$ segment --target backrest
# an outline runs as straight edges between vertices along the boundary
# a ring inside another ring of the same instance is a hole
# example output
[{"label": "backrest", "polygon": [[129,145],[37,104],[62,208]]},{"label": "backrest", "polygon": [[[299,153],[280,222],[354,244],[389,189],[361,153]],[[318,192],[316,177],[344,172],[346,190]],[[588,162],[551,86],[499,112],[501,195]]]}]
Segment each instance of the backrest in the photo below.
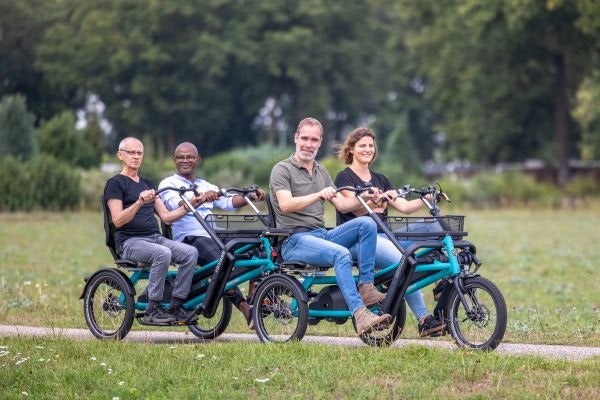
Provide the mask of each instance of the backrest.
[{"label": "backrest", "polygon": [[104,195],[101,198],[101,202],[103,213],[103,217],[105,236],[105,244],[109,249],[114,259],[117,260],[120,258],[116,251],[115,243],[114,236],[115,238],[116,227],[113,223],[111,218],[110,211],[107,205],[107,200]]},{"label": "backrest", "polygon": [[270,197],[267,194],[266,199],[268,214],[268,226],[271,228],[276,228],[276,218],[273,206]]},{"label": "backrest", "polygon": [[172,226],[165,223],[161,220],[160,222],[160,226],[161,230],[163,236],[169,239],[173,240]]}]

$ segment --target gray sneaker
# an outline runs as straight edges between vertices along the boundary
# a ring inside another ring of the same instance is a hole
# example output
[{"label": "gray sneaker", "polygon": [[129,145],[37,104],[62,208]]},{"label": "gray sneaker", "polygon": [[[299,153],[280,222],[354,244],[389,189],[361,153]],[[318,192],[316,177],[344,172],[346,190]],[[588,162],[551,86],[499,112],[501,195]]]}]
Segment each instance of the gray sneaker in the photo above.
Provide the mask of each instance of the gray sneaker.
[{"label": "gray sneaker", "polygon": [[150,306],[145,310],[143,319],[145,323],[169,323],[175,321],[176,317],[164,311],[160,305],[153,305],[155,306]]},{"label": "gray sneaker", "polygon": [[356,329],[359,335],[363,334],[368,333],[378,326],[388,326],[392,318],[390,314],[384,314],[380,316],[373,313],[365,307],[363,307],[354,312],[353,316],[355,320]]}]

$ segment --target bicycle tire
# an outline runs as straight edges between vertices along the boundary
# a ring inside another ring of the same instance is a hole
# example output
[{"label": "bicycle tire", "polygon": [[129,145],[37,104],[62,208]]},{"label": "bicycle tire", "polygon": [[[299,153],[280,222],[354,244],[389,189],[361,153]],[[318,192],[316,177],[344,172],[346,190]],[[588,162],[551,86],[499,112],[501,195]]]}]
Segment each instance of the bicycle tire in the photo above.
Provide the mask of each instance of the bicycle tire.
[{"label": "bicycle tire", "polygon": [[253,315],[256,333],[261,342],[282,343],[293,341],[299,341],[304,337],[308,324],[308,307],[303,291],[296,279],[283,274],[274,274],[264,279],[256,290],[253,302]]},{"label": "bicycle tire", "polygon": [[223,334],[229,324],[232,314],[232,303],[228,300],[224,298],[221,298],[220,303],[217,307],[217,310],[212,318],[206,318],[202,315],[198,315],[197,324],[195,325],[189,325],[189,330],[197,337],[206,340],[213,340]]},{"label": "bicycle tire", "polygon": [[[389,346],[395,342],[402,332],[404,328],[406,320],[406,302],[403,300],[399,310],[398,315],[394,316],[392,322],[388,328],[379,330],[373,330],[365,334],[359,335],[360,339],[366,344],[373,347],[385,347]],[[371,310],[375,313],[381,315],[381,311],[374,309]],[[353,325],[356,331],[356,325],[353,317],[352,319]]]},{"label": "bicycle tire", "polygon": [[108,269],[99,272],[93,276],[87,284],[83,298],[84,300],[84,314],[87,325],[93,335],[100,340],[112,339],[117,340],[123,339],[128,333],[131,328],[134,318],[135,308],[131,285],[124,277],[117,272]]},{"label": "bicycle tire", "polygon": [[464,296],[472,310],[470,316],[466,312],[455,287],[450,293],[446,310],[446,321],[448,331],[459,347],[465,347],[475,349],[492,350],[498,346],[505,334],[507,322],[507,311],[504,298],[495,284],[483,277],[478,276],[464,279],[463,284],[465,291]]}]

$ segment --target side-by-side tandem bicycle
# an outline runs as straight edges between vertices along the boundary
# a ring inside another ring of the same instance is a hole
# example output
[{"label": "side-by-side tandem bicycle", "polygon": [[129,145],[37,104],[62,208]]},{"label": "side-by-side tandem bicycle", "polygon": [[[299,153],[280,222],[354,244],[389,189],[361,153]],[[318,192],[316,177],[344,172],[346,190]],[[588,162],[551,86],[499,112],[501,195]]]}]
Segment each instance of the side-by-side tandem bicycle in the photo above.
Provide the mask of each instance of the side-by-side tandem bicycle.
[{"label": "side-by-side tandem bicycle", "polygon": [[[203,339],[213,339],[225,332],[231,317],[233,305],[223,296],[226,291],[251,280],[260,282],[252,298],[252,315],[257,336],[262,342],[285,342],[303,339],[308,326],[325,321],[341,324],[352,318],[337,284],[331,266],[311,265],[295,261],[283,261],[279,254],[279,247],[293,231],[276,227],[271,207],[265,215],[250,200],[250,194],[257,191],[256,185],[248,188],[221,189],[222,196],[242,194],[254,211],[251,215],[229,214],[211,214],[204,220],[196,210],[195,216],[222,251],[221,258],[196,269],[190,294],[183,307],[198,314],[197,321],[186,324],[192,333]],[[383,304],[372,306],[370,311],[390,314],[393,318],[389,325],[376,327],[371,331],[360,336],[365,343],[374,346],[390,345],[400,336],[406,321],[405,295],[432,285],[439,298],[436,310],[446,321],[446,331],[458,346],[477,349],[494,349],[502,340],[507,325],[507,312],[504,298],[496,285],[478,273],[481,264],[474,244],[463,239],[467,234],[463,229],[464,215],[442,215],[437,204],[443,192],[436,185],[417,188],[406,186],[397,190],[398,195],[406,198],[416,196],[428,207],[430,216],[424,217],[389,216],[382,221],[359,195],[370,187],[342,187],[337,190],[351,190],[387,237],[403,255],[397,263],[375,271],[375,284],[387,295]],[[147,300],[143,287],[148,278],[149,267],[121,259],[114,249],[114,229],[104,200],[106,243],[111,250],[117,267],[102,268],[87,278],[83,294],[85,319],[90,331],[99,339],[121,339],[129,332],[135,318],[142,324]],[[176,274],[175,270],[168,273],[163,302],[169,304],[171,284]],[[192,186],[187,188],[163,188],[177,191],[183,200],[193,210],[183,194],[196,188]],[[429,224],[436,229],[412,230],[413,226],[423,227]]]}]

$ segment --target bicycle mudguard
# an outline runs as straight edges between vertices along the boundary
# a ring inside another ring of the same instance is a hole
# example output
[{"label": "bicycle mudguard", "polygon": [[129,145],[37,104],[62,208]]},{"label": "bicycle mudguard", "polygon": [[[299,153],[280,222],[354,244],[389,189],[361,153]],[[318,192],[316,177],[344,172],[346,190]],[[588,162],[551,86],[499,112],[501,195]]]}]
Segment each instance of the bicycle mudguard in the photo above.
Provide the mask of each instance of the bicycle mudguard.
[{"label": "bicycle mudguard", "polygon": [[114,268],[103,268],[96,271],[90,276],[85,278],[84,280],[86,283],[80,296],[79,299],[83,299],[88,286],[93,277],[102,272],[106,271],[111,273],[115,275],[115,279],[120,280],[118,279],[122,279],[126,282],[123,286],[127,288],[127,294],[134,296],[136,295],[136,291],[129,278],[124,272],[118,269]]},{"label": "bicycle mudguard", "polygon": [[202,313],[204,317],[209,318],[213,317],[218,307],[219,301],[222,296],[230,273],[233,268],[236,256],[224,250],[218,264],[216,265],[212,275],[204,302],[204,309]]}]

